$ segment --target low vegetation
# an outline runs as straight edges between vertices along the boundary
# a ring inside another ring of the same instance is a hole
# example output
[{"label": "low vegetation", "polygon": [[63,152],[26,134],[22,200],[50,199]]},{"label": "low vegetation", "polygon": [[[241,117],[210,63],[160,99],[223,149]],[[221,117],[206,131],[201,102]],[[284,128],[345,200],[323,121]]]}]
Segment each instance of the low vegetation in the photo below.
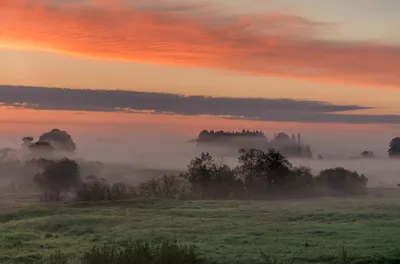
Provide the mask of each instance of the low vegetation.
[{"label": "low vegetation", "polygon": [[46,264],[117,264],[210,264],[215,263],[200,254],[194,246],[186,246],[178,245],[174,240],[173,242],[166,240],[161,243],[152,243],[145,241],[129,242],[121,246],[116,245],[112,243],[105,244],[101,246],[94,246],[90,249],[86,251],[76,260],[71,260],[64,254],[59,251],[52,254],[41,263]]},{"label": "low vegetation", "polygon": [[111,184],[105,179],[99,179],[94,176],[90,176],[76,188],[76,199],[79,201],[100,201],[121,200],[128,199],[136,197],[136,192],[135,188],[133,188],[123,183],[117,183]]},{"label": "low vegetation", "polygon": [[[218,262],[204,256],[200,253],[196,247],[192,246],[185,246],[179,245],[174,241],[165,240],[161,243],[152,243],[147,241],[129,242],[122,246],[118,246],[112,243],[105,244],[102,246],[95,246],[85,252],[76,260],[69,259],[68,256],[59,251],[57,251],[38,263],[43,264],[218,264]],[[381,256],[376,256],[358,259],[351,256],[346,248],[342,247],[335,255],[330,256],[326,256],[326,261],[329,263],[345,264],[356,263],[378,264],[383,263],[398,263],[400,260],[400,255],[396,258],[389,258]],[[253,260],[231,262],[233,264],[273,264],[294,263],[291,261],[282,261],[273,256],[261,253],[259,257]]]},{"label": "low vegetation", "polygon": [[[71,264],[80,263],[80,258],[95,247],[101,251],[105,243],[114,244],[116,252],[123,250],[130,241],[148,243],[153,248],[158,248],[165,241],[176,241],[179,246],[195,247],[195,251],[199,257],[221,264],[247,264],[262,263],[262,254],[268,255],[272,262],[275,258],[280,263],[339,263],[343,246],[351,263],[395,263],[399,258],[399,249],[400,237],[398,220],[400,216],[400,190],[393,189],[393,196],[388,196],[388,190],[371,190],[366,197],[308,199],[303,201],[194,201],[139,198],[127,201],[119,201],[56,203],[49,203],[38,205],[3,208],[0,214],[0,264],[20,264],[43,263],[51,254],[56,255],[57,251],[66,257]],[[382,261],[360,262],[377,258]]]}]

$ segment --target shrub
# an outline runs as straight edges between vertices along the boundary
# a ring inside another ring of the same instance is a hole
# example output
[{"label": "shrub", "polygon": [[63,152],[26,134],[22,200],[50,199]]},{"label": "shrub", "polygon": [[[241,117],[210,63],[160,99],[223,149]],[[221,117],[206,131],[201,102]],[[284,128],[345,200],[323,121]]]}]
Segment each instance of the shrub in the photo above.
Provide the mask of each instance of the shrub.
[{"label": "shrub", "polygon": [[365,174],[360,174],[355,171],[350,171],[345,169],[341,167],[336,167],[338,168],[334,168],[323,170],[319,174],[315,179],[316,183],[318,187],[325,191],[341,194],[350,194],[361,193],[365,191],[365,187],[367,183],[368,179],[363,175]]},{"label": "shrub", "polygon": [[107,180],[103,179],[99,179],[94,176],[88,176],[85,182],[82,183],[76,191],[76,197],[78,201],[94,201],[115,200],[119,200],[128,199],[136,196],[136,192],[134,188],[127,185],[123,183],[110,184]]},{"label": "shrub", "polygon": [[174,175],[164,175],[163,177],[150,179],[150,180],[139,185],[138,192],[139,196],[149,197],[166,198],[178,198],[178,196],[182,195],[188,192],[189,188],[188,184],[183,177],[179,177]]}]

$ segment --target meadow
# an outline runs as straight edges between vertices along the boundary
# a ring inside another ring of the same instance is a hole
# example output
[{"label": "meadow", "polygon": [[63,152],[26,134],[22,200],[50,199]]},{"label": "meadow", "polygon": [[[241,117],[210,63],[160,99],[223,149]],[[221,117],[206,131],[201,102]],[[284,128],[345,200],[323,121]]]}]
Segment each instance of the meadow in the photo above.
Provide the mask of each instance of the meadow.
[{"label": "meadow", "polygon": [[37,203],[37,198],[26,197],[8,204],[3,200],[0,216],[0,263],[35,263],[47,255],[59,250],[71,258],[76,258],[94,245],[101,245],[112,241],[118,244],[131,240],[148,240],[154,242],[171,239],[181,244],[196,246],[201,253],[220,263],[251,263],[263,253],[277,258],[280,262],[301,263],[331,263],[346,252],[346,259],[363,263],[372,263],[372,259],[376,259],[375,263],[397,263],[400,258],[400,191],[396,189],[369,189],[368,195],[356,197],[324,198],[278,201],[193,201],[150,199],[136,199],[127,201],[85,202],[59,202],[44,204]]}]

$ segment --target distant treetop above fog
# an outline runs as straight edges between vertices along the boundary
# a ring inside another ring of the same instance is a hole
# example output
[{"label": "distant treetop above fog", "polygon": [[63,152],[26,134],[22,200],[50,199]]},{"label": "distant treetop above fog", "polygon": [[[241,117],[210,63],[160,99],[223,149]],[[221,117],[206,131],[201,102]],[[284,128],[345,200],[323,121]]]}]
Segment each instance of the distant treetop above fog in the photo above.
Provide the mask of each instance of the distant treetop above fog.
[{"label": "distant treetop above fog", "polygon": [[19,153],[26,158],[53,158],[60,154],[64,156],[67,153],[73,153],[76,149],[76,145],[73,140],[71,136],[65,131],[57,129],[52,129],[51,131],[43,133],[35,143],[33,136],[26,136],[22,138],[22,144],[21,149],[18,150]]},{"label": "distant treetop above fog", "polygon": [[389,153],[389,157],[394,158],[394,157],[399,158],[400,158],[400,137],[396,137],[391,140],[389,144],[389,148],[388,153]]},{"label": "distant treetop above fog", "polygon": [[282,132],[275,134],[273,139],[269,141],[263,132],[258,130],[254,131],[245,130],[239,131],[227,131],[201,130],[196,141],[198,146],[208,146],[227,147],[236,149],[237,148],[254,148],[265,149],[274,148],[282,152],[286,155],[293,157],[312,157],[311,147],[309,145],[303,144],[300,133],[296,138],[293,133],[291,137],[285,133]]},{"label": "distant treetop above fog", "polygon": [[40,136],[38,142],[46,142],[53,146],[56,150],[64,151],[69,152],[74,152],[76,149],[76,145],[73,140],[70,134],[69,134],[65,131],[64,131],[57,129],[53,129],[50,131],[45,133]]},{"label": "distant treetop above fog", "polygon": [[206,130],[202,130],[199,135],[198,140],[206,140],[210,137],[214,137],[227,138],[232,137],[230,138],[237,137],[259,137],[266,138],[263,132],[261,131],[255,130],[257,131],[242,130],[241,132],[237,131],[225,131],[221,130],[219,131],[209,130],[211,131]]}]

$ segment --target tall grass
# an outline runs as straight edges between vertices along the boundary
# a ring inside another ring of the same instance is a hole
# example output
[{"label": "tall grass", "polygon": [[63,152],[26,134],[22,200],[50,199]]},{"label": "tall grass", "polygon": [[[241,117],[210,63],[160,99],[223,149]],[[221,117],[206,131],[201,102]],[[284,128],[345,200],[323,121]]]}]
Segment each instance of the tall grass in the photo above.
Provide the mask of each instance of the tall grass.
[{"label": "tall grass", "polygon": [[[65,255],[59,251],[56,252],[38,264],[218,264],[211,259],[205,257],[199,253],[196,247],[192,246],[179,245],[176,241],[172,241],[164,240],[163,242],[154,244],[146,241],[129,242],[122,246],[118,246],[112,243],[101,246],[95,246],[85,252],[82,256],[77,259],[70,259]],[[338,254],[316,260],[317,263],[342,264],[348,264],[352,263],[363,264],[396,264],[400,263],[400,258],[388,258],[384,256],[367,257],[358,259],[351,257],[347,249],[342,247]],[[237,262],[231,264],[281,264],[288,263],[273,256],[261,253],[259,260],[244,262]],[[295,262],[289,262],[288,264],[297,263]]]},{"label": "tall grass", "polygon": [[49,256],[42,264],[210,264],[215,263],[200,254],[195,247],[191,246],[178,245],[175,241],[170,241],[166,240],[161,243],[154,244],[144,241],[134,242],[130,242],[121,247],[114,244],[105,244],[102,246],[95,246],[87,251],[77,260],[70,260],[60,252],[57,252]]}]

